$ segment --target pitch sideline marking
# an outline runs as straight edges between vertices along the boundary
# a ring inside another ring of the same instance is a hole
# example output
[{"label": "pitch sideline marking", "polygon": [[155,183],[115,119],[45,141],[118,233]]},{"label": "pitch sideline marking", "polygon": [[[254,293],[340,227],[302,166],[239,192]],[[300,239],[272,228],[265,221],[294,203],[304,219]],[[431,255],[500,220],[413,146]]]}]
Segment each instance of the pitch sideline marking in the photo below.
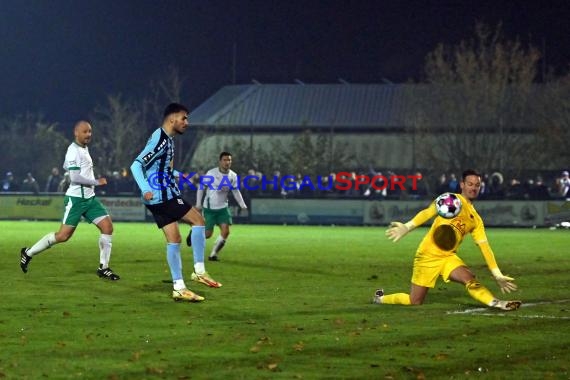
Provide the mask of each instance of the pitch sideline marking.
[{"label": "pitch sideline marking", "polygon": [[[538,319],[562,319],[566,320],[570,319],[570,317],[561,316],[539,315],[519,315],[511,313],[482,313],[487,310],[488,312],[489,308],[475,308],[459,311],[447,311],[446,313],[447,315],[468,314],[474,314],[484,316],[501,316],[499,317],[511,316],[519,318]],[[570,299],[565,299],[561,300],[530,303],[523,303],[520,307],[531,307],[539,305],[567,303],[570,302]]]}]

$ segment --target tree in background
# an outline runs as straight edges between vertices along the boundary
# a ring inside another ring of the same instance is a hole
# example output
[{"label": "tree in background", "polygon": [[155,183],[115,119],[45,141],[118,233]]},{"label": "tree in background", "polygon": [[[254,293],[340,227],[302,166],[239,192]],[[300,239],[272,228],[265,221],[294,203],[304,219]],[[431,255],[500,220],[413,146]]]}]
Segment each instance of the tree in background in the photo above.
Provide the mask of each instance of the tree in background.
[{"label": "tree in background", "polygon": [[53,167],[57,167],[61,170],[66,148],[72,138],[58,131],[57,124],[45,122],[40,114],[27,113],[11,118],[0,119],[0,146],[2,146],[2,159],[0,164],[2,178],[7,170],[12,172],[17,183],[20,184],[28,172],[32,173],[42,188]]},{"label": "tree in background", "polygon": [[107,99],[107,104],[96,107],[91,118],[91,122],[93,126],[93,136],[90,149],[98,174],[104,176],[108,176],[115,171],[121,171],[125,168],[129,168],[132,161],[145,142],[147,127],[141,124],[142,115],[139,106],[132,101],[124,100],[121,95],[109,95]]},{"label": "tree in background", "polygon": [[569,169],[570,161],[570,151],[569,147],[570,141],[570,71],[565,76],[551,80],[547,85],[535,104],[535,111],[538,116],[539,124],[539,132],[537,143],[541,148],[537,153],[535,158],[545,165],[561,169]]},{"label": "tree in background", "polygon": [[[149,93],[140,101],[135,101],[128,99],[124,99],[122,95],[109,95],[105,104],[97,106],[92,113],[90,119],[93,125],[94,136],[90,150],[97,167],[97,173],[108,176],[113,172],[117,171],[121,172],[129,168],[134,158],[143,147],[151,131],[159,127],[162,122],[162,113],[166,105],[171,102],[179,102],[183,79],[176,68],[170,66],[161,79],[155,82],[151,82]],[[179,144],[176,151],[179,157],[184,154]]]},{"label": "tree in background", "polygon": [[531,46],[525,46],[518,40],[509,40],[504,37],[500,25],[493,31],[485,25],[477,23],[473,39],[461,41],[458,45],[450,47],[441,44],[425,58],[426,92],[418,102],[417,112],[410,116],[416,139],[423,142],[416,146],[419,165],[443,172],[450,170],[458,172],[467,167],[475,167],[485,170],[520,170],[527,167],[534,160],[530,153],[536,148],[532,136],[536,129],[535,116],[529,113],[534,96],[534,82],[537,71],[537,63],[540,57],[539,51]]},{"label": "tree in background", "polygon": [[59,132],[57,123],[45,123],[40,121],[36,123],[36,128],[33,139],[34,157],[35,165],[31,171],[42,187],[49,176],[53,167],[57,167],[63,173],[63,163],[67,148],[73,139],[73,131],[69,130],[66,134]]},{"label": "tree in background", "polygon": [[270,134],[226,136],[223,130],[219,130],[207,136],[202,145],[185,168],[190,168],[194,171],[199,170],[205,170],[217,162],[217,155],[222,151],[228,151],[232,153],[234,160],[231,168],[239,174],[244,174],[251,169],[266,175],[272,175],[277,171],[284,175],[294,175],[299,174],[312,176],[327,175],[331,172],[343,170],[354,170],[358,168],[368,168],[370,164],[370,155],[365,162],[359,162],[356,157],[355,146],[351,147],[344,137],[340,136],[325,132],[315,132],[308,129],[293,134]]}]

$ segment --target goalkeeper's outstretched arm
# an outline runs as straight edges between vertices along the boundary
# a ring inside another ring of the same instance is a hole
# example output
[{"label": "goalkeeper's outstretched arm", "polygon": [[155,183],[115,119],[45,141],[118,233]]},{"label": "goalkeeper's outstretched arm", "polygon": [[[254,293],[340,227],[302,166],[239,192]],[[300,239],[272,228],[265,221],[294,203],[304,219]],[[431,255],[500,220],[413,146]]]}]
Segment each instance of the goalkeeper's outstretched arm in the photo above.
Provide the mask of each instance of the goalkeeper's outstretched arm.
[{"label": "goalkeeper's outstretched arm", "polygon": [[476,242],[486,262],[488,267],[497,283],[501,289],[502,293],[509,293],[517,290],[517,285],[513,283],[515,279],[509,276],[503,275],[497,264],[494,254],[487,240],[482,242]]},{"label": "goalkeeper's outstretched arm", "polygon": [[391,222],[389,227],[386,231],[386,236],[394,242],[397,242],[411,231],[417,227],[423,224],[427,221],[436,215],[435,207],[431,206],[417,213],[415,217],[411,220],[405,223],[397,222]]},{"label": "goalkeeper's outstretched arm", "polygon": [[415,228],[415,225],[410,221],[406,223],[396,222],[395,221],[390,223],[389,227],[386,231],[386,236],[394,242],[398,241],[402,238],[409,232]]}]

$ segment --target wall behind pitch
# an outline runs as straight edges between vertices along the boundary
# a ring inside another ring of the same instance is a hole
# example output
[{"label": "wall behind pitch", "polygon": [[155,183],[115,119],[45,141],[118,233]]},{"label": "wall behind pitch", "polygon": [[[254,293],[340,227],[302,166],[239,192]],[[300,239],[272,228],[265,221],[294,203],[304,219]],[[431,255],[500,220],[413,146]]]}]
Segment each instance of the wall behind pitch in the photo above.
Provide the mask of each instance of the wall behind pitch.
[{"label": "wall behind pitch", "polygon": [[[61,220],[64,210],[64,199],[63,194],[51,195],[33,195],[23,194],[19,195],[15,194],[9,195],[2,194],[0,197],[0,219],[17,220],[25,219],[34,220]],[[97,197],[107,209],[113,220],[121,221],[145,221],[145,209],[139,197]]]},{"label": "wall behind pitch", "polygon": [[[392,221],[407,221],[429,204],[431,200],[409,201],[376,201],[352,199],[293,199],[255,198],[251,201],[251,208],[247,210],[240,210],[236,207],[231,207],[232,215],[235,223],[327,225],[325,224],[354,225],[387,225]],[[541,227],[550,226],[566,221],[570,221],[570,201],[562,200],[552,200],[550,201],[477,201],[475,204],[478,211],[483,218],[486,226],[523,227]],[[0,219],[7,220],[60,220],[64,210],[63,195],[36,195],[0,194]],[[139,197],[98,197],[115,221],[152,221],[152,217],[147,212]]]},{"label": "wall behind pitch", "polygon": [[[359,225],[387,225],[392,221],[408,221],[419,211],[428,206],[431,200],[404,201],[382,201],[331,199],[252,199],[251,214],[251,223],[284,224],[336,224]],[[570,202],[563,200],[559,201],[477,201],[475,205],[486,226],[521,227],[543,227],[570,220]]]},{"label": "wall behind pitch", "polygon": [[0,219],[21,219],[44,220],[55,220],[61,218],[63,211],[63,196],[59,195],[53,196],[14,195],[3,195],[0,198]]}]

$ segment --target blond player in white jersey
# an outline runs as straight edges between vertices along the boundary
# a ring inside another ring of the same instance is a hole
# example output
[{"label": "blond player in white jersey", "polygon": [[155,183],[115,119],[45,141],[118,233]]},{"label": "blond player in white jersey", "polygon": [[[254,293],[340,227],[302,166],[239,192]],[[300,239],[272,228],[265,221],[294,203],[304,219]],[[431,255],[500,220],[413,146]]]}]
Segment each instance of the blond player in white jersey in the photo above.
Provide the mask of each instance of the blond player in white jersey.
[{"label": "blond player in white jersey", "polygon": [[27,273],[29,264],[33,257],[56,244],[68,241],[72,236],[82,217],[97,226],[101,233],[98,243],[100,252],[100,263],[96,273],[99,277],[114,281],[121,278],[109,268],[109,264],[111,253],[113,226],[112,221],[106,209],[95,196],[94,186],[107,185],[107,180],[103,178],[95,179],[92,160],[87,147],[92,138],[92,127],[87,121],[80,121],[75,124],[74,133],[75,141],[68,147],[63,168],[68,171],[71,182],[64,199],[65,210],[59,231],[49,233],[43,237],[30,248],[23,247],[20,252],[20,265],[23,272]]},{"label": "blond player in white jersey", "polygon": [[[211,169],[201,178],[200,185],[197,192],[197,198],[196,207],[198,210],[202,209],[206,223],[206,229],[205,233],[207,239],[211,237],[213,233],[214,226],[218,225],[220,229],[220,234],[216,240],[208,259],[211,261],[218,261],[218,255],[220,251],[224,246],[229,236],[232,219],[228,204],[228,198],[230,190],[241,209],[248,209],[245,203],[239,188],[238,177],[236,173],[230,169],[232,162],[232,155],[228,152],[222,152],[219,156],[219,162],[218,167]],[[187,244],[191,246],[190,233],[187,239]]]}]

